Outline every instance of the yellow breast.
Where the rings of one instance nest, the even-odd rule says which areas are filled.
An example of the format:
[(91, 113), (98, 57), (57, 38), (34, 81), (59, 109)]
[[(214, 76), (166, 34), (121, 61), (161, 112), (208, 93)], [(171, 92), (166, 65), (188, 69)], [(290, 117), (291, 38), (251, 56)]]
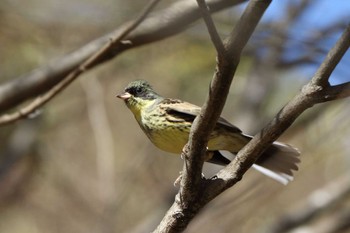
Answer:
[(145, 133), (150, 139), (155, 146), (164, 151), (172, 153), (180, 154), (182, 151), (182, 149), (187, 142), (188, 141), (191, 124), (187, 122), (176, 123), (159, 120), (155, 122), (148, 119), (143, 124)]

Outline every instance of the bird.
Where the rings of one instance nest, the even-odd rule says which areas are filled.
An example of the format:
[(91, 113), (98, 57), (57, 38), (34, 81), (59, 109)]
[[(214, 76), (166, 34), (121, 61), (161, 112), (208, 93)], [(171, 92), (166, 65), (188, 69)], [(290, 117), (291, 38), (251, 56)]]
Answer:
[[(116, 96), (123, 100), (134, 116), (141, 129), (155, 146), (164, 151), (180, 155), (189, 138), (191, 127), (194, 120), (201, 110), (199, 106), (177, 99), (169, 98), (165, 98), (157, 93), (147, 81), (143, 80), (137, 80), (129, 82), (122, 93)], [(269, 147), (265, 150), (252, 167), (263, 174), (285, 185), (293, 180), (293, 171), (298, 171), (299, 155), (299, 150), (287, 144), (276, 141)], [(235, 156), (252, 138), (252, 136), (246, 135), (238, 128), (222, 117), (220, 117), (209, 137), (207, 148), (208, 156), (206, 162), (224, 166), (231, 162), (227, 155), (229, 153)]]

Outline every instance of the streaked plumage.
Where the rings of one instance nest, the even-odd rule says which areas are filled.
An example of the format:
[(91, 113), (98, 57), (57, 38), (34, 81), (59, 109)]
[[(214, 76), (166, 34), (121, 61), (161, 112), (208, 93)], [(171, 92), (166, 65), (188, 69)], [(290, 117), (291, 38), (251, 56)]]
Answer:
[[(126, 105), (132, 112), (141, 128), (154, 145), (163, 150), (172, 153), (181, 154), (183, 147), (187, 143), (191, 126), (193, 121), (200, 111), (200, 107), (177, 99), (164, 98), (155, 92), (149, 84), (143, 80), (132, 81), (125, 89), (125, 92), (117, 96), (125, 101)], [(299, 153), (298, 150), (290, 146), (276, 141), (272, 146), (268, 148), (258, 160), (254, 166), (257, 170), (284, 184), (293, 179), (293, 170), (298, 170), (297, 164), (299, 161), (298, 157)], [(216, 126), (210, 136), (208, 144), (208, 151), (212, 152), (207, 162), (223, 165), (227, 164), (231, 161), (223, 155), (225, 151), (235, 154), (245, 145), (251, 140), (251, 136), (243, 134), (241, 130), (223, 118), (219, 118)]]

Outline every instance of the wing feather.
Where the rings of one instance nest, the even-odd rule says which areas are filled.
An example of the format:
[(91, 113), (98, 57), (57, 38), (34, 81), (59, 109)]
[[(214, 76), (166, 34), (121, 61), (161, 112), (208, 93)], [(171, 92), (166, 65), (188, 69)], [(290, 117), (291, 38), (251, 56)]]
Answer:
[[(168, 113), (168, 120), (180, 122), (183, 121), (189, 122), (193, 122), (196, 116), (200, 113), (201, 109), (199, 106), (190, 103), (175, 99), (164, 99), (161, 104), (162, 108)], [(241, 133), (242, 131), (237, 127), (232, 124), (223, 118), (221, 116), (218, 120), (217, 124), (221, 126), (226, 127), (230, 129), (230, 131), (235, 132)]]

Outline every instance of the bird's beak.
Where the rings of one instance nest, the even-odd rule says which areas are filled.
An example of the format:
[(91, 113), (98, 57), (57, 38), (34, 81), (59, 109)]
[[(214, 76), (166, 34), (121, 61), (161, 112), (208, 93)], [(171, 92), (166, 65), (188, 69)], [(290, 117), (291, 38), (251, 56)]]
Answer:
[(115, 97), (117, 97), (123, 100), (126, 100), (130, 98), (131, 96), (131, 94), (127, 92), (120, 94)]

